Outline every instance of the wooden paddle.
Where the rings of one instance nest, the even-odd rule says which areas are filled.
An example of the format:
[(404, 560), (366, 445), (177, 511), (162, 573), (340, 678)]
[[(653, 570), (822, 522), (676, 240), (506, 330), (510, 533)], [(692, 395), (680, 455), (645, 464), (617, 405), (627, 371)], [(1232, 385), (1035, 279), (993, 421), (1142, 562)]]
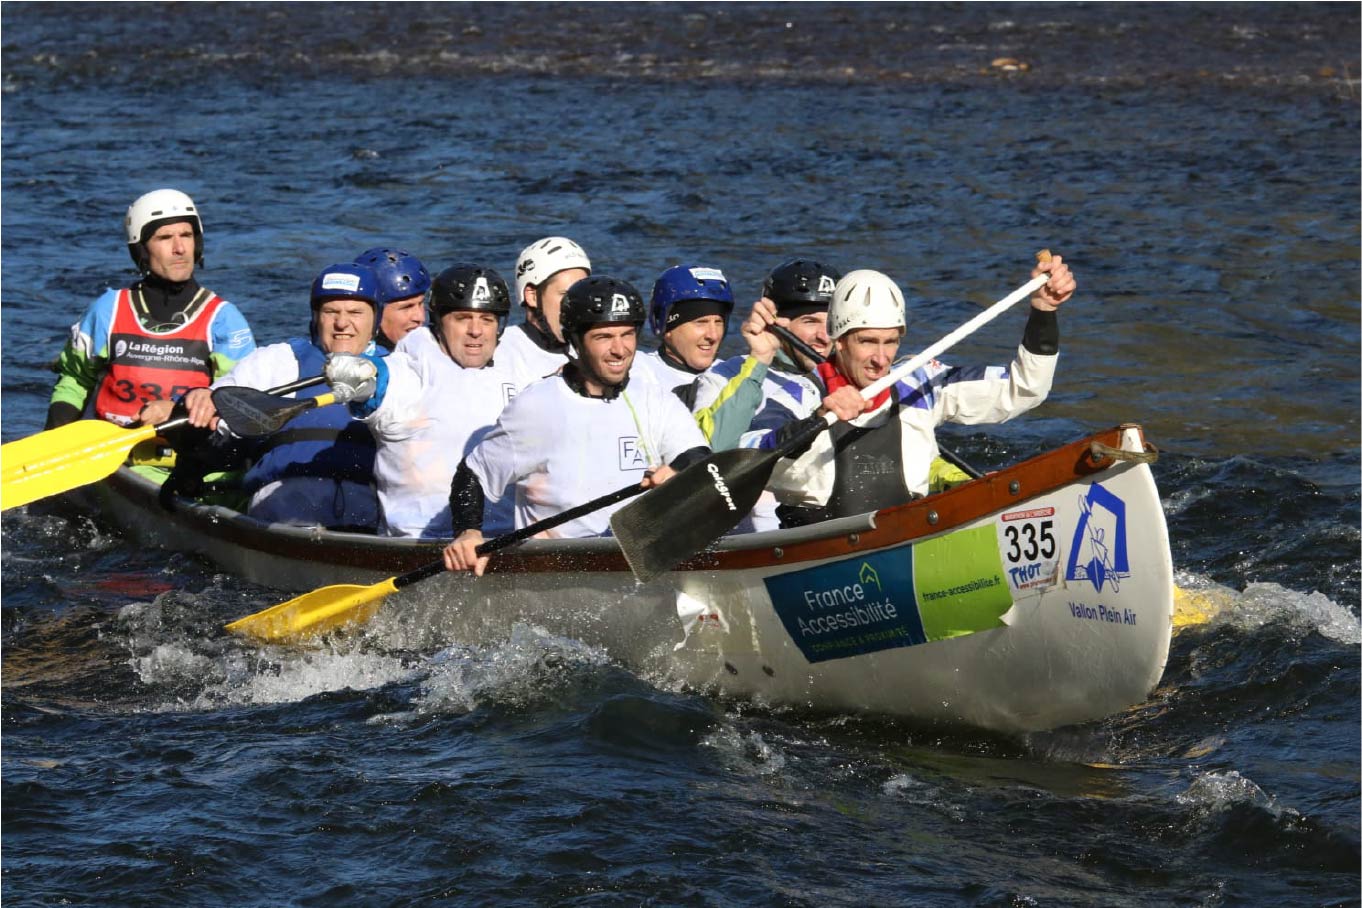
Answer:
[[(738, 523), (755, 505), (779, 460), (803, 449), (838, 420), (834, 413), (827, 412), (823, 423), (772, 450), (741, 448), (716, 453), (690, 466), (650, 493), (611, 515), (611, 527), (637, 580), (646, 582), (702, 550)], [(860, 392), (867, 401), (923, 366), (1046, 284), (1049, 276), (1042, 273)]]
[[(366, 622), (375, 614), (383, 599), (394, 592), (444, 571), (445, 566), (442, 558), (408, 572), (367, 586), (347, 584), (326, 586), (227, 624), (226, 629), (267, 643), (290, 643), (328, 632), (346, 625)], [(642, 485), (632, 484), (623, 488), (530, 525), (483, 542), (476, 549), (478, 555), (486, 555), (509, 547), (541, 532), (644, 492)]]
[[(0, 446), (0, 510), (7, 510), (93, 483), (114, 473), (137, 444), (188, 423), (188, 416), (179, 416), (155, 426), (125, 428), (104, 420), (83, 419)], [(332, 395), (326, 394), (305, 401), (291, 402), (269, 410), (261, 406), (262, 398), (277, 394), (284, 394), (324, 382), (324, 377), (316, 376), (264, 392), (254, 389), (227, 387), (213, 392), (215, 405), (222, 399), (229, 408), (238, 403), (245, 405), (236, 415), (245, 429), (259, 435), (275, 431), (304, 410), (330, 402)]]

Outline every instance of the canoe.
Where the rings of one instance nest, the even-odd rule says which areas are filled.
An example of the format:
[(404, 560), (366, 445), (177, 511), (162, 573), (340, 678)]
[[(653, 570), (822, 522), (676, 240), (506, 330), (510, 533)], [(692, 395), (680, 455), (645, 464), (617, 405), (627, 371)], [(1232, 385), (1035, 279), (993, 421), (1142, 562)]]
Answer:
[[(1108, 429), (948, 491), (877, 512), (796, 529), (732, 537), (647, 584), (637, 584), (613, 539), (534, 540), (494, 557), (487, 576), (442, 574), (391, 596), (365, 632), (403, 647), (494, 644), (526, 626), (587, 643), (647, 678), (774, 706), (875, 713), (1014, 733), (1043, 730), (1105, 717), (1143, 702), (1162, 677), (1172, 633), (1174, 583), (1166, 524), (1149, 463), (1156, 454), (1136, 424)], [(230, 510), (180, 500), (170, 513), (158, 505), (155, 485), (124, 469), (92, 489), (100, 512), (123, 531), (146, 543), (199, 554), (248, 581), (291, 593), (335, 583), (373, 583), (438, 558), (440, 543), (265, 524)]]

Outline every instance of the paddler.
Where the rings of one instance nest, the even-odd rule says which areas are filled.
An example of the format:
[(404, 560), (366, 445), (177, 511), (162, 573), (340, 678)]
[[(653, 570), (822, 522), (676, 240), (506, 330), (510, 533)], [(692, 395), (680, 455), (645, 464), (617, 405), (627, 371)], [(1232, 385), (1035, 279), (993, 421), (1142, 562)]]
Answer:
[(523, 249), (517, 260), (515, 274), (516, 300), (524, 310), (524, 323), (507, 328), (499, 342), (502, 364), (516, 376), (517, 386), (521, 387), (555, 372), (568, 361), (568, 346), (560, 326), (560, 308), (567, 289), (591, 273), (591, 262), (580, 245), (567, 237), (553, 236), (536, 241)]
[(1049, 273), (1050, 281), (1034, 295), (1022, 340), (1010, 367), (949, 367), (934, 361), (868, 402), (858, 392), (890, 371), (907, 327), (902, 291), (887, 275), (871, 270), (852, 271), (837, 282), (828, 312), (828, 334), (833, 343), (833, 356), (812, 373), (823, 395), (777, 429), (748, 433), (744, 446), (770, 448), (817, 424), (828, 411), (841, 420), (796, 458), (779, 461), (768, 487), (785, 506), (781, 518), (788, 527), (899, 505), (929, 492), (931, 466), (938, 453), (934, 427), (946, 421), (968, 424), (1001, 423), (1038, 406), (1049, 393), (1057, 360), (1059, 341), (1057, 310), (1075, 292), (1076, 280), (1059, 255), (1036, 266), (1032, 276)]
[[(344, 389), (333, 379), (333, 387), (347, 392), (351, 413), (367, 423), (378, 445), (374, 472), (381, 512), (379, 533), (384, 535), (448, 539), (452, 534), (448, 496), (452, 478), (461, 460), (492, 428), (517, 389), (512, 375), (494, 360), (499, 338), (510, 311), (510, 298), (506, 283), (495, 270), (474, 264), (457, 264), (440, 272), (433, 281), (430, 297), (431, 324), (406, 335), (388, 357), (373, 359), (376, 370), (373, 395), (364, 395), (360, 388)], [(496, 533), (511, 529), (511, 502), (508, 496), (484, 517), (483, 526)], [(326, 376), (350, 376), (355, 368), (344, 354), (334, 354), (326, 366)]]
[(714, 364), (727, 329), (728, 319), (734, 307), (734, 299), (729, 282), (720, 269), (707, 266), (682, 264), (667, 268), (655, 282), (649, 304), (649, 325), (658, 343), (656, 350), (639, 353), (635, 359), (635, 372), (674, 391), (688, 407), (694, 402), (693, 382)]
[[(372, 531), (378, 523), (378, 507), (373, 478), (375, 443), (369, 429), (343, 406), (323, 406), (304, 412), (279, 432), (245, 446), (253, 461), (244, 478), (244, 490), (251, 496), (247, 514), (267, 522)], [(377, 276), (371, 268), (351, 262), (333, 265), (321, 271), (312, 283), (310, 298), (311, 317), (309, 335), (262, 347), (240, 361), (234, 371), (214, 384), (214, 388), (237, 385), (264, 390), (323, 373), (329, 357), (336, 354), (386, 354), (375, 340), (382, 313)], [(325, 370), (339, 401), (366, 398), (374, 393), (378, 372), (372, 361), (359, 355), (343, 358), (348, 367)], [(214, 427), (220, 423), (209, 399), (205, 426)], [(315, 396), (326, 390), (322, 385), (296, 392), (300, 396)], [(225, 424), (218, 433), (228, 434)]]
[(420, 259), (402, 250), (379, 247), (374, 247), (356, 257), (355, 262), (373, 270), (378, 280), (378, 292), (382, 315), (376, 340), (381, 347), (391, 351), (406, 335), (425, 324), (426, 298), (432, 282), (428, 271)]
[(754, 303), (751, 316), (743, 331), (752, 349), (748, 355), (722, 361), (696, 380), (694, 408), (715, 451), (737, 447), (742, 435), (753, 430), (774, 428), (809, 410), (809, 402), (821, 400), (821, 391), (808, 375), (818, 365), (785, 341), (766, 331), (766, 325), (781, 325), (825, 358), (832, 346), (826, 330), (827, 311), (840, 272), (813, 259), (793, 259), (772, 270), (763, 282), (761, 299)]
[(52, 393), (45, 427), (51, 429), (90, 415), (122, 425), (157, 424), (166, 420), (178, 398), (207, 397), (207, 385), (226, 374), (255, 347), (251, 329), (237, 307), (197, 283), (193, 273), (203, 263), (204, 233), (201, 217), (191, 197), (176, 189), (159, 189), (138, 197), (126, 211), (125, 230), (129, 253), (141, 277), (128, 288), (105, 291), (70, 329), (70, 337), (52, 368), (60, 375)]
[[(707, 456), (709, 449), (689, 410), (669, 391), (656, 383), (631, 381), (630, 373), (646, 311), (640, 294), (629, 283), (606, 276), (591, 276), (572, 285), (562, 299), (561, 326), (572, 356), (561, 372), (522, 390), (503, 412), (494, 429), (460, 464), (450, 489), (451, 522), (458, 537), (443, 551), (447, 568), (482, 573), (488, 560), (474, 551), (481, 542), (484, 504), (514, 490), (516, 528), (524, 527), (637, 481), (647, 489), (661, 484), (686, 465)], [(614, 505), (564, 524), (550, 534), (559, 537), (599, 536), (607, 533)]]

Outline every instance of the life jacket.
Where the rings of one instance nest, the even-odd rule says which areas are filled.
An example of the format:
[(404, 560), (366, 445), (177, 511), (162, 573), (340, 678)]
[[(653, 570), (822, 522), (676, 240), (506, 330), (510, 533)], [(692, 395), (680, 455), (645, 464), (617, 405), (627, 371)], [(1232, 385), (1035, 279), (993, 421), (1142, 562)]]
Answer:
[[(366, 424), (353, 418), (345, 405), (331, 405), (311, 409), (294, 418), (281, 430), (260, 440), (253, 451), (255, 462), (245, 476), (244, 485), (247, 491), (253, 492), (274, 481), (289, 477), (323, 477), (365, 484), (372, 483), (376, 444)], [(300, 376), (321, 375), (326, 361), (326, 353), (305, 338), (295, 338), (287, 341), (298, 363)], [(318, 396), (330, 390), (324, 384), (296, 392), (299, 398)]]
[(202, 288), (183, 313), (184, 324), (167, 331), (151, 331), (143, 321), (151, 321), (140, 293), (125, 289), (118, 292), (109, 338), (109, 365), (96, 394), (95, 412), (98, 417), (123, 425), (133, 424), (147, 401), (176, 399), (194, 388), (208, 387), (213, 380), (211, 330), (213, 316), (224, 301), (211, 291)]
[(829, 429), (834, 451), (834, 487), (825, 506), (819, 507), (783, 506), (777, 510), (783, 526), (792, 527), (874, 511), (908, 502), (914, 497), (908, 490), (902, 467), (902, 436), (897, 387), (887, 390), (890, 399), (886, 413), (887, 421), (875, 427), (857, 426), (840, 420)]

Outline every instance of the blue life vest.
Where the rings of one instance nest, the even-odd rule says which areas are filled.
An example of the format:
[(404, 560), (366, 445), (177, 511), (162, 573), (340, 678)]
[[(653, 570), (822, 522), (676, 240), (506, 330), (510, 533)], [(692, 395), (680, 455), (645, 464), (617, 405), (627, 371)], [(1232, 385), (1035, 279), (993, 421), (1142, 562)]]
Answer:
[[(251, 493), (272, 482), (289, 477), (325, 477), (365, 484), (372, 484), (376, 444), (366, 424), (353, 418), (346, 406), (333, 404), (308, 410), (293, 419), (281, 430), (261, 440), (253, 452), (255, 460), (244, 480), (245, 489)], [(298, 363), (300, 376), (320, 375), (325, 365), (326, 354), (306, 338), (295, 338), (288, 341)], [(297, 398), (316, 397), (330, 390), (324, 383), (295, 392)]]

